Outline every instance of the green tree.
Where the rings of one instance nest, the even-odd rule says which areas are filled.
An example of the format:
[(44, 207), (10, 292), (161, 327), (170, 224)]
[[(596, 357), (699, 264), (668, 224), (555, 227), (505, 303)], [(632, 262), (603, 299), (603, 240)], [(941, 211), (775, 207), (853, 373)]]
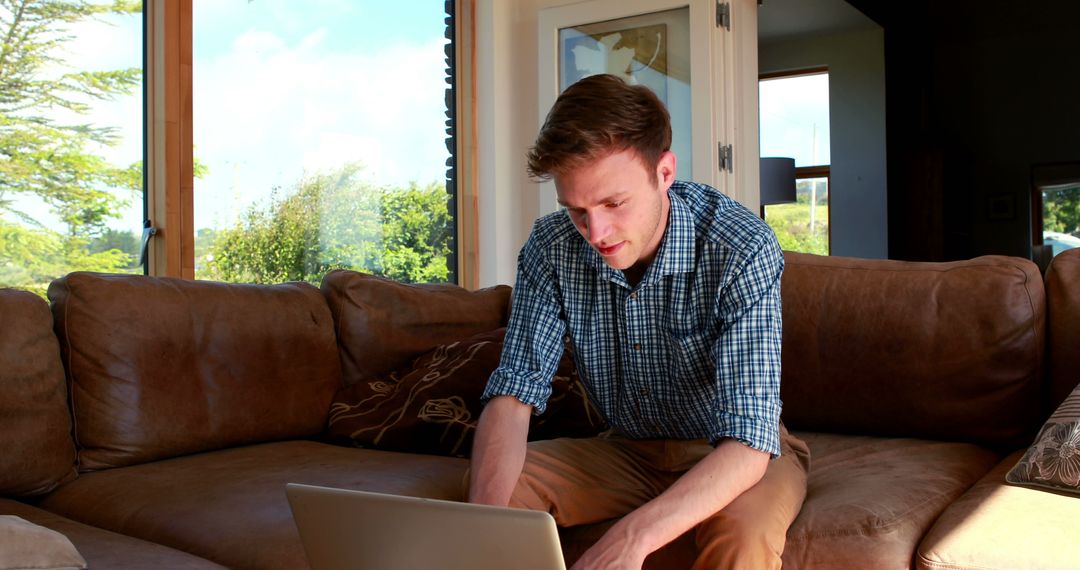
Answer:
[[(118, 249), (92, 251), (89, 243), (103, 233), (107, 219), (118, 217), (118, 212), (141, 188), (141, 168), (136, 164), (125, 167), (111, 165), (96, 150), (119, 142), (114, 128), (60, 121), (61, 114), (86, 115), (94, 102), (132, 94), (141, 82), (140, 68), (101, 71), (71, 70), (61, 58), (62, 47), (72, 40), (70, 25), (107, 14), (128, 14), (141, 12), (141, 3), (117, 1), (106, 5), (80, 0), (0, 0), (0, 161), (0, 261), (2, 284), (41, 289), (51, 279), (72, 270), (118, 271), (131, 265), (130, 255)], [(41, 221), (15, 208), (14, 196), (33, 196), (45, 203), (67, 228), (65, 232), (50, 231)]]
[(207, 278), (235, 282), (272, 283), (286, 281), (304, 281), (318, 283), (327, 271), (337, 268), (355, 269), (406, 282), (440, 282), (449, 279), (448, 257), (450, 252), (451, 227), (447, 193), (443, 184), (418, 185), (414, 183), (405, 188), (380, 188), (361, 180), (361, 166), (351, 163), (332, 173), (305, 177), (284, 197), (277, 189), (267, 205), (252, 205), (234, 226), (216, 232), (203, 262)]
[(1052, 231), (1080, 235), (1080, 185), (1051, 191), (1043, 192), (1044, 220), (1044, 231)]

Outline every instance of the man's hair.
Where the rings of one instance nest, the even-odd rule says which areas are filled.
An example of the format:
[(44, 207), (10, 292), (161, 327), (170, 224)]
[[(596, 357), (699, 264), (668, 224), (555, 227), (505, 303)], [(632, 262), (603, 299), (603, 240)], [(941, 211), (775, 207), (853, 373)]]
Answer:
[(614, 75), (603, 74), (587, 77), (573, 84), (560, 95), (549, 112), (533, 146), (527, 154), (529, 175), (536, 179), (545, 180), (577, 168), (584, 164), (612, 153), (628, 150), (635, 151), (654, 180), (656, 176), (655, 168), (663, 152), (670, 150), (672, 136), (669, 112), (663, 103), (648, 86), (630, 85)]

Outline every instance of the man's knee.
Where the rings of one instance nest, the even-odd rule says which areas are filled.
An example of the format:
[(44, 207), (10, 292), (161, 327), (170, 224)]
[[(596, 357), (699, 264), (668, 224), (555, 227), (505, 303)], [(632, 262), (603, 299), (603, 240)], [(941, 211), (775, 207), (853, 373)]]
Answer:
[(715, 569), (769, 569), (780, 568), (785, 539), (786, 529), (781, 530), (763, 520), (754, 520), (755, 517), (741, 517), (738, 513), (721, 511), (698, 525), (696, 536), (698, 555), (694, 566), (694, 570)]

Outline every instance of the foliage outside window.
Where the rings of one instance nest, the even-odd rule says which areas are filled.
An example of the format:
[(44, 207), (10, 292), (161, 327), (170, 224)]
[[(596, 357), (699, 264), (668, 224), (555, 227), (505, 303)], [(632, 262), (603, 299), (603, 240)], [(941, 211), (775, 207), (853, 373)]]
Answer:
[(797, 172), (796, 193), (796, 202), (792, 204), (778, 204), (765, 206), (765, 219), (776, 234), (782, 250), (828, 255), (830, 250), (829, 235), (829, 177), (800, 178)]
[(1056, 255), (1067, 249), (1072, 249), (1080, 246), (1080, 183), (1073, 183), (1044, 187), (1041, 191), (1043, 210), (1042, 226), (1043, 230), (1043, 245), (1051, 247), (1051, 255)]
[(142, 212), (141, 65), (141, 2), (0, 0), (0, 160), (0, 286), (24, 288), (43, 295), (50, 281), (71, 271), (140, 272), (136, 229), (141, 227)]

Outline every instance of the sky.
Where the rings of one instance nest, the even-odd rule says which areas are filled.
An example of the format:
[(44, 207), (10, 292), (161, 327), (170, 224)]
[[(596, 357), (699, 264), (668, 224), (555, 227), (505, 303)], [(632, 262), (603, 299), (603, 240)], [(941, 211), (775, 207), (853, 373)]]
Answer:
[[(328, 171), (352, 161), (364, 163), (364, 177), (377, 185), (441, 182), (445, 177), (444, 44), (444, 0), (383, 1), (379, 0), (193, 0), (193, 125), (196, 160), (208, 167), (208, 175), (195, 181), (195, 228), (231, 226), (252, 202), (265, 204), (276, 187), (286, 192), (305, 176)], [(141, 67), (141, 16), (110, 16), (101, 22), (80, 22), (70, 29), (74, 37), (61, 54), (72, 70)], [(125, 166), (142, 159), (142, 93), (114, 101), (95, 103), (90, 114), (77, 120), (117, 128), (122, 140), (117, 146), (98, 149), (112, 163)], [(122, 218), (109, 224), (119, 229), (139, 229), (142, 224), (142, 204), (135, 199)], [(20, 204), (52, 227), (57, 225), (39, 204)]]
[(827, 73), (766, 80), (759, 82), (760, 157), (794, 157), (798, 167), (830, 164), (829, 133), (829, 83)]

